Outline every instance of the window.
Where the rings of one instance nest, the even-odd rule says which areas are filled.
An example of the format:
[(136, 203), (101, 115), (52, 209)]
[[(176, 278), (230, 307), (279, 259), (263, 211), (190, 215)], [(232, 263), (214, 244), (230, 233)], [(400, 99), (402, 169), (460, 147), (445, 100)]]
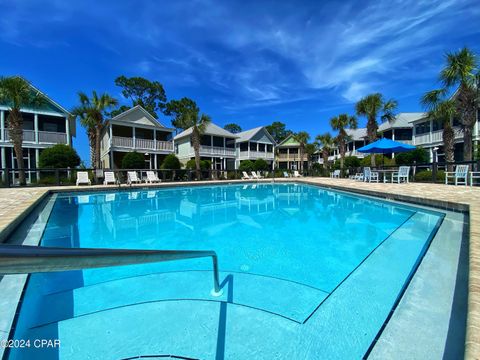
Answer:
[(415, 130), (417, 135), (425, 134), (430, 132), (430, 123), (428, 120), (427, 122), (423, 122), (416, 125), (415, 126)]
[(247, 142), (244, 142), (240, 143), (240, 151), (248, 151), (248, 144)]
[(261, 143), (258, 144), (259, 148), (260, 153), (261, 152), (265, 152), (265, 144)]
[(443, 128), (443, 121), (441, 120), (433, 120), (432, 123), (432, 129), (433, 127), (432, 131), (436, 131), (444, 129)]
[(273, 145), (267, 145), (267, 152), (273, 152)]
[(224, 147), (224, 139), (225, 138), (221, 137), (214, 136), (213, 139), (213, 146), (218, 147)]
[(256, 151), (257, 149), (257, 143), (250, 142), (250, 151)]

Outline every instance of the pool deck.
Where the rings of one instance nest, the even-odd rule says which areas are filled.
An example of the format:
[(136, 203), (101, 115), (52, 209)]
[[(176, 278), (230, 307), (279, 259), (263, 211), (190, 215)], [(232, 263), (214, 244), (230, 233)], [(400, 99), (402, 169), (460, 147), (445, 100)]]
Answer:
[[(469, 232), (469, 285), (467, 331), (465, 347), (465, 359), (480, 359), (480, 187), (471, 187), (420, 183), (402, 184), (364, 183), (346, 179), (314, 178), (302, 178), (300, 179), (278, 179), (274, 181), (298, 181), (332, 188), (340, 190), (344, 190), (396, 200), (410, 202), (428, 206), (433, 206), (456, 211), (468, 212), (470, 221)], [(118, 189), (118, 186), (99, 186), (77, 187), (73, 186), (30, 188), (0, 188), (0, 243), (4, 241), (16, 226), (25, 218), (27, 214), (51, 192), (82, 190), (87, 191)], [(132, 186), (123, 185), (120, 189), (172, 186), (225, 184), (231, 182), (242, 182), (238, 181), (210, 181), (165, 183), (148, 185), (144, 184)], [(271, 182), (271, 178), (259, 181)]]

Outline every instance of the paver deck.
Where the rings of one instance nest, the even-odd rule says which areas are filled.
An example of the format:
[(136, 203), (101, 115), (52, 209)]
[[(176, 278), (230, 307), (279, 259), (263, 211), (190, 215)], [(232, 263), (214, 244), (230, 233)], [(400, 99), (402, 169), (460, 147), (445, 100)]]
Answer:
[[(392, 199), (411, 202), (429, 206), (442, 207), (451, 210), (464, 211), (469, 213), (470, 224), (469, 253), (469, 286), (467, 332), (465, 348), (465, 359), (480, 359), (480, 188), (437, 184), (416, 183), (404, 184), (364, 183), (346, 179), (314, 178), (302, 178), (300, 179), (279, 179), (275, 181), (299, 181), (344, 190)], [(51, 192), (81, 190), (115, 189), (119, 186), (100, 186), (77, 187), (71, 186), (36, 188), (0, 188), (0, 243), (4, 240), (8, 235), (29, 212), (38, 203)], [(144, 184), (133, 187), (152, 187), (211, 184), (215, 183), (211, 181), (165, 183), (149, 185)], [(227, 183), (227, 181), (219, 181), (218, 183)], [(124, 185), (120, 188), (124, 189), (128, 187)], [(262, 181), (271, 181), (271, 179), (266, 179)]]

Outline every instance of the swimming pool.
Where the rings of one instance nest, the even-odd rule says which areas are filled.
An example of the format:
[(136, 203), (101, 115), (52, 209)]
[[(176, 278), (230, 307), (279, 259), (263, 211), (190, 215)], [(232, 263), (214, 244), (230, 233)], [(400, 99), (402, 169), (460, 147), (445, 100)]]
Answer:
[(211, 266), (208, 259), (186, 260), (164, 263), (34, 275), (30, 277), (17, 323), (15, 337), (20, 339), (61, 339), (61, 348), (11, 350), (10, 358), (116, 359), (152, 355), (166, 355), (206, 359), (300, 358), (359, 359), (367, 353), (443, 219), (443, 213), (320, 188), (313, 186), (289, 183), (180, 187), (131, 191), (60, 194), (57, 198), (42, 238), (42, 246), (127, 248), (138, 249), (216, 250), (224, 289), (222, 297), (211, 297)]

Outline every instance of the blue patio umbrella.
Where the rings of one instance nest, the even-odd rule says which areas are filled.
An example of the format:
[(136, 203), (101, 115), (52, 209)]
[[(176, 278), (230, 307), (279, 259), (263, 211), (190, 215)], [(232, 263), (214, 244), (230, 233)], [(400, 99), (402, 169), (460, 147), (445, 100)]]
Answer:
[(416, 149), (416, 147), (405, 143), (397, 142), (387, 138), (383, 138), (360, 148), (356, 150), (363, 153), (371, 153), (386, 154), (410, 151)]

